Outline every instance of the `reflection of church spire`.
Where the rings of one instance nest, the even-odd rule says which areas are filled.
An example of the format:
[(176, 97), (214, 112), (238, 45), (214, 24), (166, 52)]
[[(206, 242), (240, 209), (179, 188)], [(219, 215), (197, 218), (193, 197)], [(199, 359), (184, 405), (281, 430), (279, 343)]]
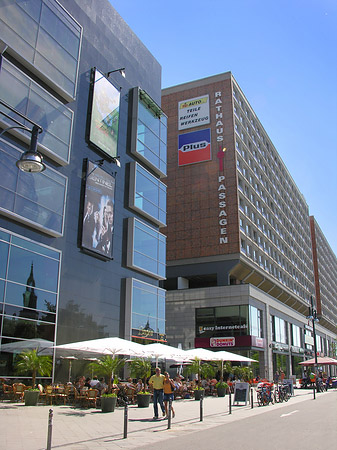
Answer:
[(27, 285), (26, 290), (23, 295), (23, 301), (24, 307), (28, 307), (34, 309), (36, 309), (37, 303), (37, 297), (35, 293), (35, 281), (33, 271), (33, 262), (31, 265), (31, 269), (30, 274), (27, 280), (26, 285)]

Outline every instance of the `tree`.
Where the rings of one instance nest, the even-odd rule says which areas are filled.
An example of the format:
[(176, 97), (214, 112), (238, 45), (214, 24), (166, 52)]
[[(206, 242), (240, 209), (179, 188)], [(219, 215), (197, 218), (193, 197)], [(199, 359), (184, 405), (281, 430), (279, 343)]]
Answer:
[(111, 355), (107, 355), (102, 357), (97, 361), (93, 362), (89, 364), (89, 368), (97, 372), (97, 374), (105, 377), (108, 381), (108, 392), (110, 393), (112, 389), (112, 380), (117, 373), (124, 367), (125, 363), (125, 358), (113, 357)]
[(149, 378), (151, 374), (151, 361), (147, 359), (143, 358), (135, 358), (128, 363), (130, 368), (131, 373), (131, 377), (139, 379), (140, 377), (143, 381), (143, 392), (146, 392), (147, 388), (146, 382), (147, 378)]
[(52, 357), (44, 355), (39, 355), (37, 349), (34, 350), (28, 350), (24, 351), (18, 355), (18, 359), (15, 364), (15, 369), (16, 373), (20, 375), (24, 375), (28, 373), (32, 373), (32, 386), (34, 389), (36, 382), (36, 377), (38, 373), (42, 376), (50, 376), (52, 369)]
[(207, 363), (203, 363), (200, 359), (196, 357), (191, 363), (190, 365), (185, 367), (184, 372), (184, 376), (185, 374), (187, 375), (194, 374), (198, 375), (198, 388), (200, 388), (201, 384), (201, 378), (206, 378), (214, 376), (215, 372), (214, 368), (211, 364)]

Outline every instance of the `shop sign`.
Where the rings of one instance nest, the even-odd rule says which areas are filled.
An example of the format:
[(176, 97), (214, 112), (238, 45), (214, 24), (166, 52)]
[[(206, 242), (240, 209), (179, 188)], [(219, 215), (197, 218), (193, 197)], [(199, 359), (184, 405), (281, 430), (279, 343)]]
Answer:
[(312, 345), (314, 345), (314, 338), (312, 336), (305, 334), (304, 336), (304, 340), (305, 344)]
[(218, 338), (210, 338), (210, 347), (234, 347), (235, 345), (235, 337), (222, 337)]
[(205, 95), (203, 96), (182, 101), (178, 102), (178, 129), (181, 130), (187, 129), (199, 126), (210, 123), (209, 104), (209, 95)]
[(289, 346), (287, 344), (277, 343), (273, 343), (273, 349), (281, 351), (287, 351), (289, 350)]
[(292, 353), (304, 354), (302, 353), (304, 353), (304, 349), (300, 347), (295, 346), (291, 346), (290, 349)]
[(207, 161), (211, 160), (211, 134), (210, 129), (206, 129), (183, 134), (178, 136), (178, 166), (182, 166), (195, 163)]
[(260, 348), (264, 348), (265, 342), (263, 338), (255, 337), (257, 336), (252, 336), (252, 346), (258, 347)]

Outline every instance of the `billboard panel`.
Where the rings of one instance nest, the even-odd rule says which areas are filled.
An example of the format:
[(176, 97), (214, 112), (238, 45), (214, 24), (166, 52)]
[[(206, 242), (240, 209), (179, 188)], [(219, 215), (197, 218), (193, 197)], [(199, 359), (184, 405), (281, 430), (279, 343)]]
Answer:
[(82, 232), (82, 240), (81, 244), (83, 248), (99, 254), (108, 258), (112, 258), (112, 244), (114, 220), (114, 206), (115, 178), (103, 170), (95, 164), (88, 162), (87, 169), (87, 175), (85, 187), (84, 210)]
[(184, 134), (178, 136), (178, 166), (182, 166), (195, 163), (207, 161), (211, 160), (211, 134), (210, 129), (206, 129), (197, 131)]
[(178, 129), (182, 130), (203, 125), (210, 123), (209, 102), (209, 95), (202, 96), (182, 101), (178, 103)]
[(89, 132), (89, 142), (112, 158), (117, 156), (118, 127), (119, 123), (119, 115), (120, 93), (118, 89), (113, 86), (103, 74), (96, 69), (93, 69), (92, 99), (91, 110), (91, 118)]

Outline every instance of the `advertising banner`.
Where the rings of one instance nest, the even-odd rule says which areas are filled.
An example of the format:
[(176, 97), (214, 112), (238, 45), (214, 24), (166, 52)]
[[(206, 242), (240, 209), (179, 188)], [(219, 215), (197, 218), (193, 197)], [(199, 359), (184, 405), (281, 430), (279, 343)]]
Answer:
[(88, 162), (87, 171), (87, 176), (85, 190), (84, 208), (82, 234), (82, 247), (92, 252), (94, 252), (111, 259), (112, 257), (112, 244), (114, 220), (114, 206), (115, 178), (103, 170), (95, 164)]
[(203, 125), (210, 123), (209, 104), (209, 95), (205, 95), (200, 97), (190, 99), (182, 101), (178, 103), (178, 129), (181, 130), (187, 129)]
[(118, 127), (119, 123), (119, 115), (120, 93), (118, 89), (114, 87), (104, 75), (96, 69), (94, 68), (92, 89), (91, 122), (90, 120), (89, 141), (95, 146), (111, 157), (116, 157), (117, 155)]
[(210, 347), (234, 347), (235, 345), (235, 337), (222, 337), (218, 338), (210, 338)]
[(210, 129), (206, 129), (183, 134), (178, 136), (178, 166), (182, 166), (195, 163), (207, 161), (211, 160), (211, 133)]

